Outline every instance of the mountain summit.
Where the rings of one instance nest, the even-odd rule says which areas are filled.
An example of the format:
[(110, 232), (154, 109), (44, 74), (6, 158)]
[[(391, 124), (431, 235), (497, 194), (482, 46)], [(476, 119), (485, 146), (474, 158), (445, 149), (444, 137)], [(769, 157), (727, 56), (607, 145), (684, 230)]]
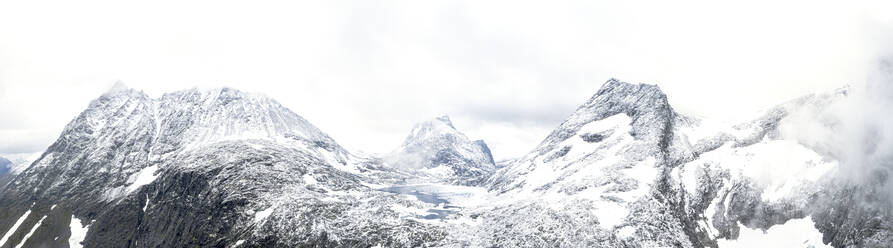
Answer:
[[(119, 85), (90, 103), (87, 109), (70, 122), (56, 141), (28, 168), (14, 178), (0, 194), (0, 231), (8, 235), (0, 243), (21, 244), (25, 247), (65, 247), (69, 246), (104, 247), (118, 246), (167, 247), (223, 246), (247, 239), (256, 246), (267, 237), (277, 237), (266, 243), (290, 246), (302, 243), (288, 238), (299, 236), (304, 238), (325, 236), (310, 230), (280, 234), (281, 229), (272, 226), (303, 225), (297, 208), (318, 212), (327, 207), (354, 206), (357, 197), (345, 198), (327, 192), (369, 192), (368, 188), (360, 184), (349, 154), (331, 138), (304, 119), (268, 97), (227, 88), (204, 90), (193, 89), (166, 94), (154, 100), (142, 92)], [(330, 199), (316, 207), (294, 206), (308, 202), (295, 198)], [(266, 218), (284, 211), (289, 213), (286, 217)], [(340, 242), (323, 238), (320, 244)], [(346, 238), (360, 235), (343, 233)], [(333, 218), (348, 218), (333, 214)]]
[(400, 147), (387, 156), (386, 162), (397, 169), (430, 178), (436, 181), (441, 181), (464, 185), (477, 185), (482, 183), (496, 168), (489, 148), (483, 140), (472, 141), (465, 135), (457, 130), (448, 116), (444, 115), (415, 125)]
[(495, 190), (506, 191), (516, 188), (534, 186), (532, 181), (547, 183), (544, 187), (554, 187), (558, 181), (572, 179), (566, 174), (555, 174), (551, 176), (561, 176), (552, 181), (529, 173), (545, 168), (543, 164), (551, 164), (565, 169), (581, 166), (586, 168), (570, 170), (566, 173), (576, 173), (595, 168), (588, 161), (610, 158), (614, 156), (602, 149), (613, 148), (625, 151), (623, 156), (610, 160), (619, 162), (625, 160), (630, 162), (643, 161), (650, 157), (651, 168), (661, 164), (667, 159), (669, 143), (673, 140), (672, 129), (677, 115), (670, 106), (664, 93), (655, 85), (626, 83), (615, 79), (610, 79), (588, 100), (547, 136), (531, 153), (499, 172), (490, 180)]

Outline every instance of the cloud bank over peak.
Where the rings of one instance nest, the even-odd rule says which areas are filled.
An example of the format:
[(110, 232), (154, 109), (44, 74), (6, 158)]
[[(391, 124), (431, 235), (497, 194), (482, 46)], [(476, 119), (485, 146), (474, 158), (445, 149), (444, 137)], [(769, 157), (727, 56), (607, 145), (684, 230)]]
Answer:
[(145, 4), (98, 0), (73, 3), (64, 1), (0, 2), (0, 117), (0, 140), (12, 140), (0, 148), (0, 154), (40, 149), (53, 140), (72, 117), (118, 80), (154, 96), (195, 86), (209, 88), (227, 86), (245, 91), (266, 93), (322, 128), (350, 149), (380, 152), (400, 144), (405, 131), (417, 120), (447, 112), (469, 136), (486, 139), (497, 159), (516, 157), (530, 150), (607, 79), (615, 77), (630, 82), (659, 84), (677, 110), (701, 115), (726, 117), (758, 110), (804, 94), (825, 91), (862, 80), (881, 46), (874, 43), (881, 30), (892, 30), (886, 1), (828, 2), (802, 1), (750, 1), (742, 3), (634, 1), (624, 2), (563, 1), (546, 3), (506, 1), (404, 2), (308, 2), (265, 1), (249, 4), (225, 1), (189, 2), (163, 1)]

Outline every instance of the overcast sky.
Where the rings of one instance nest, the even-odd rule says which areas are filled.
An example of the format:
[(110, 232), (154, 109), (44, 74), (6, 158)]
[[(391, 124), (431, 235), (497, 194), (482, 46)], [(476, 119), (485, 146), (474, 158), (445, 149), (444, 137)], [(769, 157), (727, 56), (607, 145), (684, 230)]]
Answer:
[(627, 82), (658, 84), (668, 95), (673, 106), (681, 112), (715, 118), (727, 118), (752, 112), (807, 93), (830, 90), (863, 80), (885, 44), (877, 38), (893, 30), (891, 1), (852, 2), (792, 1), (747, 1), (724, 5), (714, 1), (622, 1), (545, 1), (536, 3), (524, 1), (319, 1), (315, 2), (221, 1), (141, 1), (1, 1), (0, 6), (0, 154), (40, 152), (56, 139), (66, 123), (118, 80), (156, 97), (163, 93), (195, 87), (208, 88), (224, 86), (267, 94), (321, 128), (350, 150), (385, 153), (399, 145), (414, 123), (442, 114), (450, 115), (456, 127), (472, 138), (486, 139), (498, 159), (517, 157), (530, 150), (612, 76)]

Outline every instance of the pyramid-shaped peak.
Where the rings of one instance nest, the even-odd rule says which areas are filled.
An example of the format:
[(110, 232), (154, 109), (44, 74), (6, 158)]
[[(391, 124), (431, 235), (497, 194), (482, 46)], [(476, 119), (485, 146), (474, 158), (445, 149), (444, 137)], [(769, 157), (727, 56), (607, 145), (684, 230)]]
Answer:
[(636, 84), (624, 82), (614, 78), (605, 82), (599, 90), (584, 104), (579, 107), (577, 114), (595, 114), (602, 118), (621, 112), (626, 112), (631, 116), (641, 114), (636, 109), (640, 110), (658, 108), (669, 108), (668, 98), (657, 85), (649, 84)]
[[(443, 115), (422, 122), (414, 126), (411, 132), (400, 146), (387, 156), (387, 163), (395, 168), (420, 175), (426, 178), (438, 181), (449, 182), (464, 185), (480, 185), (491, 173), (495, 167), (490, 149), (483, 140), (471, 140), (464, 134), (456, 129), (448, 116)], [(427, 169), (439, 168), (437, 174)]]
[(624, 82), (619, 80), (615, 78), (611, 78), (603, 84), (593, 97), (593, 98), (604, 95), (615, 95), (619, 94), (626, 95), (657, 95), (665, 98), (664, 94), (657, 85), (640, 83), (636, 84)]
[(537, 148), (537, 152), (542, 153), (553, 150), (561, 142), (577, 134), (584, 125), (616, 115), (623, 114), (630, 118), (632, 131), (637, 139), (660, 144), (651, 147), (662, 147), (666, 141), (663, 136), (676, 115), (669, 103), (667, 97), (657, 85), (647, 84), (637, 84), (627, 83), (613, 78), (605, 82), (601, 87), (586, 103), (582, 105), (545, 139)]
[(442, 115), (440, 116), (435, 118), (435, 120), (443, 123), (454, 129), (456, 129), (455, 128), (452, 123), (448, 115)]
[(127, 92), (134, 91), (124, 83), (122, 81), (118, 80), (105, 92), (105, 95), (112, 95), (123, 92)]
[(113, 91), (126, 90), (130, 88), (123, 82), (124, 81), (119, 80), (117, 80), (109, 90), (109, 91)]

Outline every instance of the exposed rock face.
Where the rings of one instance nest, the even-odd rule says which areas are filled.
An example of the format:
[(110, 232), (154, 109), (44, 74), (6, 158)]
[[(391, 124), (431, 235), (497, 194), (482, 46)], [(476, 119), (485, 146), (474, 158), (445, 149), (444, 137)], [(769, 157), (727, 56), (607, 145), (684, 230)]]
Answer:
[(430, 180), (470, 186), (481, 185), (492, 173), (495, 169), (495, 163), (489, 148), (483, 140), (473, 141), (457, 130), (447, 116), (443, 116), (417, 124), (412, 130), (410, 135), (406, 138), (400, 148), (388, 155), (385, 161), (395, 168), (422, 177), (430, 178)]
[[(823, 108), (847, 96), (846, 91), (808, 96), (785, 103), (749, 121), (732, 125), (686, 116), (675, 112), (658, 86), (610, 80), (527, 155), (495, 164), (486, 143), (466, 138), (445, 116), (416, 125), (401, 147), (384, 158), (349, 153), (326, 134), (296, 114), (264, 96), (227, 89), (179, 91), (156, 99), (120, 85), (96, 100), (67, 126), (56, 142), (0, 190), (0, 247), (236, 247), (656, 247), (715, 247), (774, 233), (778, 227), (793, 228), (789, 223), (807, 223), (782, 236), (804, 247), (886, 247), (893, 242), (890, 203), (884, 201), (889, 176), (880, 170), (870, 182), (856, 183), (835, 178), (839, 154), (821, 147), (808, 146), (784, 133), (785, 123), (805, 112)], [(408, 182), (426, 182), (432, 185), (387, 187)], [(816, 237), (798, 235), (816, 232)]]

